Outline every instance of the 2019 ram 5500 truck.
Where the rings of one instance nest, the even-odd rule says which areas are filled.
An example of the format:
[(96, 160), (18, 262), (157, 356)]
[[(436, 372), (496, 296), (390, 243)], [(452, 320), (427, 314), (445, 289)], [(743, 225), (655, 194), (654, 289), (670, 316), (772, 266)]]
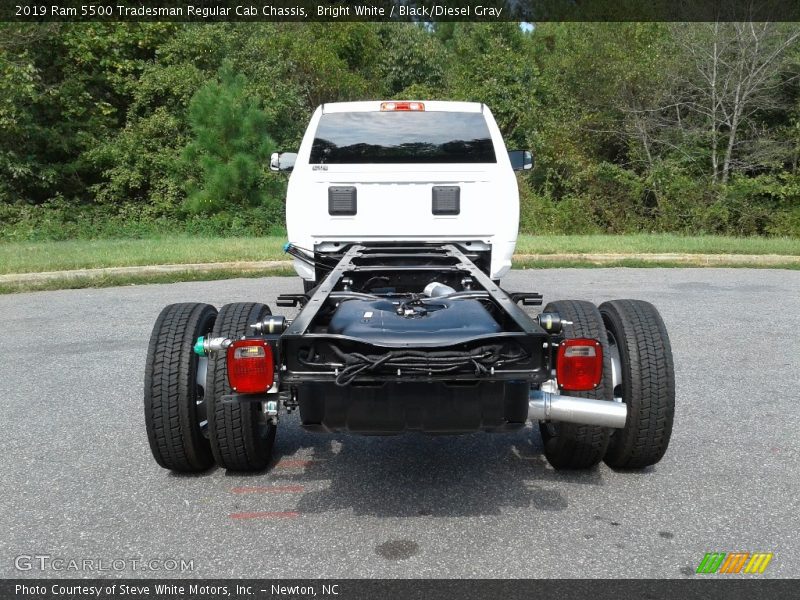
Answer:
[(148, 350), (144, 400), (147, 429), (153, 456), (163, 468), (193, 472), (216, 464), (233, 470), (257, 470), (267, 467), (281, 413), (298, 409), (301, 426), (308, 430), (384, 435), (413, 430), (431, 433), (502, 432), (537, 424), (548, 460), (555, 468), (589, 468), (603, 460), (612, 467), (638, 468), (654, 464), (662, 458), (670, 438), (674, 409), (674, 377), (670, 344), (663, 321), (652, 304), (636, 300), (614, 300), (597, 306), (584, 300), (555, 300), (534, 316), (520, 306), (541, 306), (540, 293), (505, 291), (499, 281), (510, 267), (518, 230), (519, 200), (515, 172), (533, 166), (529, 151), (508, 152), (490, 109), (481, 103), (418, 101), (378, 101), (324, 104), (315, 110), (298, 152), (272, 155), (272, 170), (291, 172), (287, 192), (287, 250), (303, 283), (303, 293), (278, 296), (277, 307), (301, 307), (292, 319), (274, 314), (265, 303), (229, 303), (220, 309), (194, 302), (167, 306), (156, 321)]

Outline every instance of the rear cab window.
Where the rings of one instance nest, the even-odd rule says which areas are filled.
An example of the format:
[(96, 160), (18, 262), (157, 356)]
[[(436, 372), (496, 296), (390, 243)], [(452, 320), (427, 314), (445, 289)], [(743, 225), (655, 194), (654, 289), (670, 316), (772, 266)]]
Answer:
[(483, 163), (496, 163), (496, 156), (490, 132), (483, 114), (468, 112), (430, 112), (399, 111), (395, 112), (352, 112), (330, 113), (321, 115), (310, 153), (310, 164), (388, 164)]

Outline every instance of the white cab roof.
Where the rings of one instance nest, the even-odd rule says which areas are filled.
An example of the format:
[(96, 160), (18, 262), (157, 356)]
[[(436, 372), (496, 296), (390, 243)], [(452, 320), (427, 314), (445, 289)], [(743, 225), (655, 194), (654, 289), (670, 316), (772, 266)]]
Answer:
[[(417, 100), (425, 105), (425, 112), (464, 112), (479, 113), (483, 111), (483, 104), (475, 102), (428, 101), (424, 100)], [(380, 111), (381, 103), (394, 100), (377, 100), (374, 101), (326, 103), (322, 105), (322, 114), (329, 113), (354, 112), (367, 112)]]

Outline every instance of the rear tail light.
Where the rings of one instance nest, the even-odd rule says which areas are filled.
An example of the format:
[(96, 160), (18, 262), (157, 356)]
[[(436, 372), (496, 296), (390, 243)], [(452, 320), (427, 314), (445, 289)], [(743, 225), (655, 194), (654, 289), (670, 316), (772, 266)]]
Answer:
[(572, 391), (587, 391), (596, 388), (601, 381), (603, 370), (603, 357), (602, 346), (597, 340), (582, 338), (568, 339), (561, 343), (558, 350), (556, 367), (558, 384), (562, 389)]
[(425, 111), (425, 104), (421, 102), (410, 102), (404, 101), (400, 102), (392, 101), (381, 103), (381, 111)]
[(272, 349), (266, 340), (258, 339), (244, 339), (233, 342), (227, 351), (227, 372), (229, 383), (233, 391), (243, 393), (264, 393), (273, 385), (274, 377), (274, 366)]

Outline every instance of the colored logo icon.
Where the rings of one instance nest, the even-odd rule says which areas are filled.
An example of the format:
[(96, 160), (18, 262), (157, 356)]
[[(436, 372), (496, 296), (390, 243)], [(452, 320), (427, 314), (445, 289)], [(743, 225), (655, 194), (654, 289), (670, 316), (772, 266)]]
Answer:
[(711, 553), (706, 553), (696, 570), (696, 574), (760, 574), (764, 572), (773, 557), (773, 553), (764, 553), (734, 552), (730, 553), (720, 552), (715, 552)]

